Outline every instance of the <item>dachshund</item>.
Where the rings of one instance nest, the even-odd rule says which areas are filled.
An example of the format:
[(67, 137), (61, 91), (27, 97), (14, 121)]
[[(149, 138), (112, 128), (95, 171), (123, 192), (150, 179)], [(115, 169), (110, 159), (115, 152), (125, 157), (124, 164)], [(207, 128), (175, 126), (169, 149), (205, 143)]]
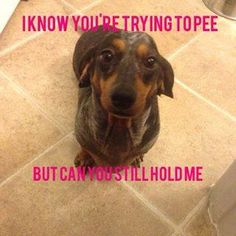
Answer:
[(100, 25), (97, 31), (88, 31), (82, 34), (75, 47), (73, 58), (73, 68), (79, 84), (79, 98), (75, 126), (75, 136), (81, 147), (81, 150), (75, 159), (75, 166), (82, 166), (86, 168), (94, 166), (122, 166), (131, 165), (139, 167), (144, 155), (153, 146), (157, 139), (160, 128), (160, 122), (157, 95), (163, 94), (169, 97), (173, 98), (174, 71), (168, 61), (161, 56), (152, 37), (144, 32), (130, 32), (119, 29), (116, 32), (104, 31)]

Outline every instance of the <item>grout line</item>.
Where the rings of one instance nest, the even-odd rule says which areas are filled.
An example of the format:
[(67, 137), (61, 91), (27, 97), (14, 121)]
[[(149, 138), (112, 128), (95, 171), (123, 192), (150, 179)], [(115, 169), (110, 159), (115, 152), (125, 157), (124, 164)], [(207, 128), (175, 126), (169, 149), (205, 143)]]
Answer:
[(37, 108), (40, 113), (51, 123), (57, 128), (59, 129), (59, 131), (63, 134), (65, 134), (69, 131), (65, 128), (67, 127), (64, 127), (56, 120), (41, 107), (41, 105), (39, 105), (35, 98), (26, 91), (23, 87), (13, 80), (9, 78), (9, 76), (4, 73), (4, 72), (0, 70), (0, 75), (1, 75), (3, 79), (7, 80), (11, 86), (15, 91), (26, 99), (26, 103), (27, 102), (32, 105), (33, 108)]
[(209, 205), (207, 211), (210, 221), (211, 225), (212, 224), (215, 229), (217, 236), (221, 236), (220, 235), (219, 229), (217, 223), (213, 221), (212, 216), (210, 212), (210, 210)]
[(233, 20), (227, 19), (229, 18), (222, 17), (222, 22), (226, 23), (231, 26), (235, 26), (235, 21)]
[(78, 9), (73, 5), (65, 0), (61, 0), (62, 4), (63, 4), (71, 10), (77, 11)]
[(226, 117), (231, 120), (231, 121), (236, 122), (236, 117), (231, 114), (214, 103), (208, 99), (203, 96), (199, 93), (194, 90), (184, 83), (177, 79), (175, 79), (175, 82), (190, 93), (206, 103), (213, 108), (224, 115)]
[(75, 6), (68, 2), (66, 1), (68, 0), (62, 0), (60, 1), (72, 10), (75, 10), (75, 12), (71, 14), (79, 13), (83, 13), (81, 12), (86, 11), (102, 2), (104, 0), (98, 0), (94, 1), (86, 6), (85, 6), (80, 9), (79, 9)]
[(69, 15), (70, 17), (74, 15), (77, 15), (84, 16), (84, 12), (83, 14), (82, 12), (77, 10), (77, 11), (74, 12)]
[[(167, 55), (167, 59), (171, 61), (173, 59), (182, 51), (190, 45), (194, 43), (200, 36), (204, 34), (203, 30), (202, 32), (201, 32), (197, 34), (189, 40), (189, 41), (178, 48), (172, 53), (168, 56)], [(221, 20), (220, 18), (218, 22), (222, 22), (221, 21), (223, 22), (222, 18)], [(231, 23), (230, 21), (229, 23)]]
[[(24, 45), (29, 42), (46, 33), (48, 32), (46, 31), (40, 31), (42, 32), (38, 32), (34, 33), (28, 37), (25, 38), (21, 40), (17, 41), (5, 49), (1, 50), (0, 53), (0, 57), (2, 57), (11, 52)], [(68, 16), (70, 16), (76, 13), (80, 13), (80, 11), (65, 0), (61, 0), (62, 4), (63, 4), (72, 10), (73, 10), (77, 11), (72, 13)], [(102, 0), (98, 0), (100, 1)], [(95, 5), (94, 3), (93, 5)]]
[(94, 1), (86, 6), (87, 7), (82, 7), (84, 8), (80, 9), (81, 12), (85, 12), (91, 8), (94, 8), (92, 7), (96, 6), (104, 0), (97, 0), (95, 1)]
[[(78, 15), (83, 16), (85, 15), (80, 11), (76, 10), (76, 11), (72, 13), (69, 15), (70, 19), (70, 22), (72, 23), (70, 23), (73, 27), (73, 23), (71, 22), (72, 20), (72, 16)], [(73, 31), (79, 34), (84, 33), (84, 32), (80, 30), (80, 26), (77, 31)]]
[[(40, 31), (42, 32), (38, 32), (34, 33), (28, 37), (25, 38), (21, 40), (17, 41), (5, 49), (1, 50), (0, 53), (0, 57), (2, 57), (11, 52), (22, 46), (31, 41), (35, 39), (41, 35), (47, 33), (47, 31)], [(76, 13), (80, 13), (80, 11), (71, 4), (69, 3), (65, 0), (61, 0), (62, 3), (66, 6), (72, 10), (75, 10), (76, 12), (70, 14), (69, 16), (70, 16)], [(94, 1), (93, 3), (88, 5), (88, 8), (91, 5), (96, 5)], [(98, 0), (98, 2), (102, 1), (103, 0)]]
[(24, 39), (17, 42), (10, 46), (5, 49), (4, 48), (1, 52), (0, 50), (0, 57), (4, 56), (9, 53), (18, 48), (35, 39), (41, 35), (45, 33), (46, 32), (39, 32), (35, 33), (32, 35)]
[[(194, 90), (186, 84), (183, 82), (175, 78), (175, 82), (190, 93), (206, 103), (210, 106), (215, 109), (226, 117), (230, 119), (231, 121), (236, 122), (236, 117), (225, 110), (208, 99), (203, 96), (199, 93)], [(186, 48), (197, 40), (203, 33), (204, 32), (202, 32), (198, 34), (185, 44), (179, 48), (173, 53), (168, 56), (167, 55), (167, 59), (171, 61), (172, 60), (181, 52)]]
[(136, 190), (129, 184), (124, 181), (119, 182), (124, 186), (131, 192), (135, 195), (135, 197), (139, 199), (143, 204), (157, 216), (173, 228), (175, 231), (178, 230), (178, 226), (170, 219), (156, 207), (152, 204), (141, 194)]
[(234, 161), (232, 161), (232, 162), (228, 164), (226, 168), (224, 169), (223, 173), (219, 176), (218, 177), (210, 187), (209, 196), (209, 203), (207, 207), (209, 208), (207, 210), (210, 221), (213, 226), (214, 227), (217, 234), (216, 236), (220, 236), (219, 227), (218, 229), (217, 223), (213, 221), (212, 216), (210, 211), (211, 201), (211, 197), (212, 191), (213, 191), (215, 186), (219, 181), (225, 174)]
[(67, 134), (52, 145), (44, 150), (44, 151), (35, 157), (29, 162), (27, 164), (20, 168), (13, 174), (4, 180), (0, 183), (0, 188), (4, 186), (4, 185), (10, 181), (22, 171), (25, 169), (34, 162), (39, 159), (44, 155), (50, 151), (56, 146), (62, 142), (67, 138), (73, 134), (73, 131)]
[(178, 50), (176, 50), (168, 56), (167, 55), (167, 59), (171, 61), (172, 60), (177, 56), (175, 55), (177, 55), (190, 45), (194, 43), (202, 34), (203, 36), (203, 32), (201, 32), (196, 35), (186, 43), (178, 48), (176, 49)]
[(207, 196), (202, 197), (202, 198), (197, 204), (190, 212), (185, 218), (179, 226), (181, 228), (183, 228), (187, 226), (190, 222), (196, 215), (202, 207), (206, 204), (208, 200), (209, 194), (205, 195)]

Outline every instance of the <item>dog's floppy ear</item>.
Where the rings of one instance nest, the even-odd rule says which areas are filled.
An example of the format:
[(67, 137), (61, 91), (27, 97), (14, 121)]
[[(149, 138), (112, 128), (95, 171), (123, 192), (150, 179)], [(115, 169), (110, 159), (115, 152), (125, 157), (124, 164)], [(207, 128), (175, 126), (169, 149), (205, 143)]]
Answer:
[(77, 42), (75, 48), (73, 58), (73, 65), (74, 71), (79, 82), (79, 87), (86, 87), (90, 86), (90, 82), (94, 72), (95, 66), (95, 60), (97, 49), (98, 49), (101, 42), (109, 35), (115, 33), (108, 31), (104, 31), (103, 26), (99, 26), (99, 27), (83, 33)]
[(95, 47), (88, 49), (82, 56), (81, 54), (83, 53), (79, 53), (79, 49), (78, 51), (76, 46), (73, 58), (73, 68), (77, 78), (79, 82), (79, 87), (82, 88), (90, 86), (90, 82), (91, 78), (93, 75), (94, 71), (94, 67), (95, 61), (94, 62), (95, 52)]
[(163, 94), (172, 98), (174, 97), (173, 94), (172, 90), (174, 82), (174, 73), (172, 67), (168, 61), (164, 58), (161, 55), (158, 61), (160, 64), (161, 68), (161, 72), (162, 78), (161, 85), (159, 85), (159, 87), (157, 91), (158, 96), (159, 95)]

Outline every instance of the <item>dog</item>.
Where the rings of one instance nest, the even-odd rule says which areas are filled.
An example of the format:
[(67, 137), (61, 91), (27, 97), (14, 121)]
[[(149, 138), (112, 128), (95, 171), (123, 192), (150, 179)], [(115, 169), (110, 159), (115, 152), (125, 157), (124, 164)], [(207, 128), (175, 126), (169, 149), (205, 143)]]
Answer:
[(129, 32), (120, 29), (116, 32), (104, 31), (100, 26), (96, 32), (90, 31), (83, 33), (76, 44), (73, 57), (73, 68), (79, 84), (79, 99), (75, 125), (75, 132), (76, 138), (81, 147), (81, 151), (75, 158), (75, 166), (83, 166), (86, 168), (94, 166), (124, 166), (131, 165), (139, 167), (144, 155), (153, 146), (157, 139), (160, 128), (160, 122), (157, 95), (163, 94), (173, 99), (174, 72), (169, 62), (161, 56), (152, 37), (144, 32)]

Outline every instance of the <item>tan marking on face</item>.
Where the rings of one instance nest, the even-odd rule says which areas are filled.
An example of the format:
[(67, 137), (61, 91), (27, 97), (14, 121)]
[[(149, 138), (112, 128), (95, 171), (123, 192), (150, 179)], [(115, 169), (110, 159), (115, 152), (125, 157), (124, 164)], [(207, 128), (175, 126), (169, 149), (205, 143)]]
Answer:
[(117, 39), (115, 39), (112, 41), (112, 45), (121, 51), (125, 51), (126, 45), (124, 40), (116, 38)]
[(139, 57), (142, 57), (148, 54), (149, 50), (149, 49), (148, 45), (147, 45), (143, 43), (142, 43), (137, 47), (136, 51)]
[(82, 77), (87, 73), (90, 63), (87, 63), (84, 67), (81, 73), (81, 77)]
[(96, 72), (95, 72), (92, 78), (92, 83), (96, 91), (100, 94), (101, 90), (100, 85), (100, 81), (98, 76), (97, 76)]
[(149, 91), (150, 91), (151, 87), (151, 85), (149, 84), (145, 84), (140, 77), (137, 77), (136, 80), (135, 84), (136, 90), (138, 94), (138, 98), (140, 99), (141, 98), (145, 98)]
[(111, 105), (111, 101), (109, 95), (113, 85), (117, 78), (117, 74), (115, 72), (114, 74), (110, 76), (110, 77), (105, 80), (100, 80), (101, 96), (101, 104), (102, 104), (104, 108), (108, 110)]
[(137, 95), (136, 100), (134, 104), (132, 110), (133, 108), (134, 113), (140, 113), (142, 112), (144, 108), (146, 103), (146, 99), (152, 90), (153, 89), (153, 85), (151, 84), (145, 84), (140, 77), (137, 76), (135, 80), (135, 90), (137, 91)]

